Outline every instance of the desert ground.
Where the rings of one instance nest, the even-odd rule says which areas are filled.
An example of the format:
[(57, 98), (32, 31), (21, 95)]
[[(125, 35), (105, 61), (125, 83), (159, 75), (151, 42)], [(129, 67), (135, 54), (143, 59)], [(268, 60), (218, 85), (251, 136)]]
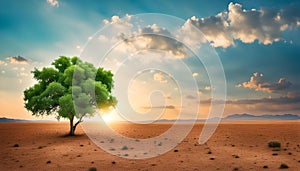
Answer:
[[(284, 163), (288, 165), (288, 170), (300, 171), (300, 121), (269, 121), (243, 122), (236, 121), (234, 122), (225, 122), (220, 124), (216, 131), (206, 144), (200, 145), (197, 143), (199, 134), (204, 124), (196, 124), (190, 133), (177, 147), (162, 155), (154, 158), (137, 160), (121, 158), (110, 154), (95, 145), (87, 136), (80, 127), (76, 130), (77, 136), (69, 137), (64, 135), (69, 131), (68, 123), (51, 122), (47, 123), (0, 123), (0, 130), (1, 140), (0, 145), (1, 151), (0, 158), (0, 170), (81, 170), (85, 171), (95, 169), (100, 170), (204, 170), (279, 170), (280, 165)], [(114, 129), (125, 136), (139, 138), (144, 138), (156, 136), (169, 128), (172, 124), (157, 124), (141, 125), (124, 123), (112, 124)], [(268, 142), (272, 140), (277, 140), (281, 142), (281, 148), (276, 150), (268, 147)]]

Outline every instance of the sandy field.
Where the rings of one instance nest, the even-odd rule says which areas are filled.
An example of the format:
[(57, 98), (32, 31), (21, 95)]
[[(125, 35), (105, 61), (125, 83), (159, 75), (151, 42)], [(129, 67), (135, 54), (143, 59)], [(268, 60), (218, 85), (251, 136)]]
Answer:
[[(204, 124), (196, 124), (190, 133), (177, 147), (162, 155), (154, 158), (138, 160), (121, 158), (110, 154), (95, 145), (84, 133), (80, 127), (76, 130), (77, 136), (70, 137), (64, 136), (68, 131), (68, 123), (0, 123), (0, 130), (1, 140), (0, 145), (1, 151), (0, 158), (0, 170), (81, 170), (86, 171), (95, 169), (100, 170), (162, 170), (166, 171), (171, 170), (230, 170), (279, 170), (280, 165), (284, 163), (288, 165), (288, 170), (296, 171), (300, 169), (300, 121), (280, 121), (273, 122), (262, 121), (260, 122), (229, 122), (220, 124), (216, 131), (206, 144), (200, 145), (197, 142), (199, 134)], [(137, 138), (144, 138), (156, 136), (169, 128), (172, 124), (161, 124), (139, 125), (133, 124), (119, 123), (111, 125), (114, 129), (125, 136)], [(268, 147), (269, 140), (277, 140), (281, 142), (281, 148), (276, 150)]]

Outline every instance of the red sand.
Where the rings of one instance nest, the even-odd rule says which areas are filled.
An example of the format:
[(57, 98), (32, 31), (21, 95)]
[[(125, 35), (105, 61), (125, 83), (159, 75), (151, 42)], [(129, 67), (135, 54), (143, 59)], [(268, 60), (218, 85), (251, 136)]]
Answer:
[[(232, 122), (222, 123), (208, 142), (204, 145), (198, 145), (197, 140), (203, 124), (197, 124), (185, 140), (175, 148), (179, 152), (174, 152), (174, 149), (165, 154), (151, 159), (135, 160), (124, 159), (107, 153), (92, 143), (79, 126), (77, 132), (78, 136), (70, 137), (63, 136), (68, 132), (68, 123), (0, 123), (1, 146), (0, 163), (0, 170), (89, 170), (89, 168), (94, 167), (98, 170), (199, 170), (232, 170), (237, 167), (240, 170), (277, 170), (282, 163), (288, 164), (289, 170), (300, 171), (300, 122), (296, 121), (270, 122), (265, 121), (261, 122)], [(171, 125), (167, 124), (143, 125), (127, 124), (114, 124), (113, 128), (124, 135), (131, 137), (144, 138), (155, 136), (167, 130)], [(281, 142), (281, 147), (280, 151), (274, 151), (266, 145), (271, 140), (277, 140)], [(263, 166), (268, 166), (268, 169), (263, 169)], [(20, 147), (13, 147), (16, 143)], [(211, 154), (207, 153), (211, 150)], [(115, 164), (111, 164), (114, 160)]]

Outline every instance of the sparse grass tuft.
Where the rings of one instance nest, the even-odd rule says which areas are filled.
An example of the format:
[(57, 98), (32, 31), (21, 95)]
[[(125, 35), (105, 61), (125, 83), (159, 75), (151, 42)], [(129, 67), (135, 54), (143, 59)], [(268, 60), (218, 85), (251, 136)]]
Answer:
[(127, 146), (123, 146), (122, 149), (123, 150), (128, 150), (128, 147)]
[(270, 141), (268, 144), (269, 147), (272, 148), (280, 148), (281, 147), (281, 143), (278, 141)]

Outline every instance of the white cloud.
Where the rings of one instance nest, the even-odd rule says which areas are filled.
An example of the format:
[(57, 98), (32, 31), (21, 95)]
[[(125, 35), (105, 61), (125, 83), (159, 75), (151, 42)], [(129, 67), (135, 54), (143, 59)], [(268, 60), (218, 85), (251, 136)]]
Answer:
[(9, 61), (9, 63), (14, 64), (28, 64), (29, 61), (25, 58), (20, 56), (12, 56), (14, 57), (9, 57), (5, 59)]
[[(226, 19), (227, 15), (226, 14), (228, 13), (219, 13), (218, 15), (200, 19), (194, 16), (187, 20), (186, 24), (190, 23), (194, 25), (202, 31), (206, 39), (211, 42), (214, 47), (222, 47), (226, 48), (232, 45), (234, 45), (234, 43), (229, 26), (229, 24)], [(195, 36), (198, 37), (200, 36)]]
[(22, 72), (21, 71), (20, 76), (23, 76), (26, 77), (30, 75), (27, 73)]
[(198, 89), (197, 93), (199, 94), (197, 95), (202, 95), (203, 91), (200, 89)]
[(115, 15), (116, 16), (112, 16), (110, 20), (106, 19), (103, 20), (103, 22), (105, 25), (110, 24), (114, 24), (114, 26), (121, 27), (127, 27), (131, 28), (133, 25), (130, 23), (131, 15), (127, 14), (126, 13), (125, 17), (121, 18), (120, 17)]
[(165, 75), (161, 72), (157, 73), (156, 72), (153, 76), (153, 78), (155, 81), (159, 81), (161, 83), (167, 83), (168, 81), (165, 77)]
[(160, 51), (181, 59), (186, 57), (187, 48), (181, 43), (177, 40), (173, 39), (171, 34), (167, 29), (163, 28), (160, 27), (155, 24), (151, 25), (149, 25), (143, 28), (139, 29), (138, 33), (134, 35), (129, 35), (121, 34), (117, 37), (122, 40), (124, 41), (123, 45), (118, 47), (119, 49), (124, 50), (131, 51), (131, 53), (144, 50), (160, 50)]
[(196, 17), (192, 17), (192, 18), (187, 20), (184, 24), (178, 31), (179, 32), (176, 36), (178, 39), (179, 40), (183, 42), (188, 46), (191, 48), (196, 48), (194, 49), (200, 48), (200, 44), (206, 42), (204, 35), (199, 34), (199, 29), (193, 25), (192, 20)]
[(7, 63), (5, 62), (0, 60), (0, 65), (5, 65)]
[(269, 93), (282, 91), (287, 89), (293, 84), (284, 78), (280, 78), (277, 83), (272, 83), (274, 84), (269, 83), (264, 80), (264, 75), (256, 72), (251, 76), (249, 81), (238, 84), (236, 87), (240, 88), (241, 87), (245, 88), (254, 89), (257, 91), (260, 91), (269, 92)]
[(164, 98), (167, 99), (171, 99), (171, 96), (169, 95), (164, 95)]
[(105, 42), (109, 40), (108, 39), (105, 35), (99, 35), (98, 40), (103, 41), (101, 42)]
[(282, 32), (288, 29), (292, 29), (299, 26), (300, 20), (300, 16), (297, 7), (292, 6), (282, 9), (267, 8), (255, 9), (247, 10), (243, 8), (241, 4), (231, 2), (228, 6), (228, 10), (220, 13), (215, 16), (203, 18), (192, 17), (185, 22), (187, 23), (191, 23), (201, 30), (204, 34), (208, 41), (212, 43), (214, 47), (221, 47), (225, 48), (235, 45), (235, 40), (239, 40), (245, 43), (252, 43), (257, 40), (259, 43), (267, 45), (282, 40)]
[(211, 90), (211, 87), (210, 86), (206, 86), (203, 88), (207, 91)]
[(47, 3), (54, 7), (58, 7), (59, 5), (59, 1), (57, 0), (47, 0)]
[(200, 76), (199, 75), (199, 73), (196, 73), (196, 72), (191, 75), (194, 77)]

